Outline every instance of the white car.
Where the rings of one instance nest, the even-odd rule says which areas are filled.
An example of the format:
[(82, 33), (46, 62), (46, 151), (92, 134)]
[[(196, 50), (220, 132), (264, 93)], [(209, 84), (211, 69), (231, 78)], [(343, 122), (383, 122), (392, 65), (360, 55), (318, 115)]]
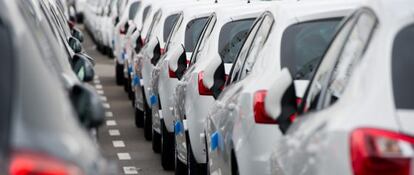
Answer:
[[(185, 71), (185, 73), (175, 89), (175, 105), (174, 109), (175, 123), (174, 127), (176, 143), (177, 164), (183, 164), (179, 166), (187, 166), (190, 174), (197, 174), (206, 173), (206, 157), (204, 140), (200, 140), (200, 135), (203, 131), (205, 118), (209, 109), (213, 104), (215, 100), (212, 92), (201, 83), (206, 72), (211, 71), (214, 75), (216, 71), (219, 77), (224, 77), (226, 72), (230, 71), (231, 64), (236, 57), (247, 35), (255, 20), (264, 10), (271, 3), (267, 2), (252, 2), (250, 3), (242, 2), (231, 7), (227, 7), (217, 10), (203, 32), (197, 44), (188, 67)], [(210, 66), (216, 67), (214, 69), (206, 70)]]
[(115, 65), (115, 69), (116, 83), (119, 85), (123, 84), (125, 80), (125, 76), (126, 72), (124, 66), (124, 62), (127, 58), (126, 49), (126, 43), (129, 38), (125, 36), (131, 35), (136, 28), (136, 24), (132, 22), (139, 10), (140, 10), (141, 2), (140, 0), (132, 0), (128, 1), (124, 8), (120, 7), (121, 11), (123, 8), (122, 14), (119, 18), (119, 21), (116, 25), (113, 32), (114, 34), (114, 47)]
[(347, 15), (358, 6), (356, 2), (332, 1), (305, 1), (301, 2), (278, 2), (265, 12), (252, 30), (235, 63), (225, 89), (210, 112), (205, 129), (209, 162), (209, 173), (213, 174), (219, 172), (223, 174), (271, 174), (269, 160), (273, 145), (280, 137), (281, 133), (277, 127), (278, 121), (270, 118), (264, 110), (264, 100), (267, 95), (267, 90), (271, 87), (273, 80), (279, 82), (278, 76), (287, 70), (294, 72), (297, 95), (292, 101), (296, 104), (296, 99), (302, 97), (310, 76), (329, 45), (343, 17)]
[[(356, 174), (407, 175), (413, 173), (412, 166), (414, 155), (414, 149), (413, 90), (414, 86), (412, 79), (414, 63), (412, 59), (414, 40), (414, 0), (369, 0), (363, 1), (363, 7), (357, 10), (350, 16), (345, 21), (318, 67), (307, 90), (302, 103), (299, 107), (299, 114), (296, 120), (282, 128), (284, 135), (273, 145), (274, 149), (272, 156), (272, 173), (290, 175), (304, 174), (315, 175), (349, 175)], [(291, 85), (292, 78), (287, 73), (289, 81), (275, 84), (267, 101), (273, 104), (266, 109), (272, 117), (282, 120), (286, 120), (283, 116), (284, 111), (273, 111), (274, 107), (280, 107), (280, 89)]]
[[(231, 6), (227, 3), (219, 3), (210, 2), (206, 3), (199, 3), (192, 5), (194, 6), (184, 8), (172, 30), (166, 45), (166, 51), (164, 56), (162, 57), (153, 70), (150, 82), (150, 97), (152, 113), (153, 147), (155, 151), (160, 150), (162, 154), (162, 164), (165, 169), (174, 169), (175, 148), (174, 135), (174, 119), (172, 111), (174, 101), (172, 95), (179, 80), (176, 74), (178, 67), (177, 63), (179, 58), (180, 63), (184, 63), (181, 67), (186, 67), (189, 60), (201, 33), (209, 20), (209, 17), (217, 8), (225, 6)], [(184, 167), (176, 167), (176, 171), (179, 174), (188, 170)]]
[(175, 3), (166, 5), (162, 5), (154, 14), (150, 27), (145, 38), (145, 44), (138, 55), (134, 58), (134, 62), (138, 62), (137, 66), (140, 84), (142, 85), (142, 89), (144, 105), (144, 111), (136, 111), (143, 113), (144, 135), (147, 140), (151, 140), (152, 134), (152, 119), (150, 106), (151, 102), (149, 98), (150, 96), (150, 83), (153, 69), (156, 64), (160, 59), (164, 52), (166, 41), (174, 25), (183, 9), (188, 6), (195, 5), (196, 2), (187, 0), (183, 1), (180, 0)]

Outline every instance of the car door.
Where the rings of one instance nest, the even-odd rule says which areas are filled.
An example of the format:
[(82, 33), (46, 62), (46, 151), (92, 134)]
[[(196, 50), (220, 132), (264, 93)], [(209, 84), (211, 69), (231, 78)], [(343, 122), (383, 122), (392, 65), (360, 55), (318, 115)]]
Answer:
[(339, 171), (341, 167), (331, 167), (319, 168), (330, 162), (324, 151), (327, 151), (326, 144), (329, 136), (333, 134), (337, 137), (343, 137), (327, 130), (328, 122), (334, 118), (330, 107), (340, 98), (345, 88), (348, 84), (349, 78), (357, 66), (373, 33), (377, 23), (375, 15), (370, 10), (362, 10), (357, 12), (345, 21), (335, 38), (326, 52), (324, 57), (320, 63), (305, 95), (301, 108), (301, 114), (288, 130), (287, 133), (277, 145), (273, 156), (276, 160), (273, 164), (275, 169), (280, 173), (293, 174), (324, 174), (328, 172), (335, 172), (335, 168), (340, 174), (345, 172)]

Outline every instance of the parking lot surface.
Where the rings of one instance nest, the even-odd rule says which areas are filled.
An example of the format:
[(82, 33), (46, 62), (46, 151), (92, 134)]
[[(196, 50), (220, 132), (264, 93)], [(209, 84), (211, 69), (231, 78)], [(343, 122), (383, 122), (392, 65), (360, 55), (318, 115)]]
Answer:
[(131, 106), (131, 102), (124, 91), (122, 86), (118, 86), (115, 84), (113, 60), (102, 54), (97, 51), (96, 50), (95, 46), (88, 35), (86, 35), (84, 45), (86, 52), (91, 56), (96, 59), (96, 63), (95, 67), (97, 75), (92, 83), (105, 102), (104, 105), (105, 108), (106, 122), (98, 131), (98, 142), (102, 149), (103, 154), (109, 159), (113, 161), (116, 161), (119, 167), (119, 174), (162, 175), (173, 174), (172, 172), (164, 171), (161, 166), (160, 161), (160, 156), (152, 151), (151, 147), (151, 143), (145, 140), (142, 129), (134, 127), (134, 112)]

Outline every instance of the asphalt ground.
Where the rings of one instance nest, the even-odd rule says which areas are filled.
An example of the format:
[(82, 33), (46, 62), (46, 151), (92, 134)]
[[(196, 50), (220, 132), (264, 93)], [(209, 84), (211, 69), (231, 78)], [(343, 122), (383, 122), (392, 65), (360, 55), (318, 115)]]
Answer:
[(117, 163), (119, 168), (119, 174), (162, 175), (173, 174), (173, 172), (164, 171), (161, 165), (161, 160), (160, 155), (153, 152), (151, 142), (145, 140), (142, 128), (136, 128), (134, 124), (134, 111), (130, 100), (129, 99), (122, 86), (117, 86), (115, 82), (115, 73), (114, 60), (98, 52), (95, 45), (86, 31), (84, 31), (85, 37), (83, 44), (85, 51), (96, 60), (95, 70), (97, 75), (92, 83), (95, 87), (103, 100), (106, 112), (106, 122), (97, 132), (98, 138), (98, 142), (101, 147), (103, 153), (108, 159)]

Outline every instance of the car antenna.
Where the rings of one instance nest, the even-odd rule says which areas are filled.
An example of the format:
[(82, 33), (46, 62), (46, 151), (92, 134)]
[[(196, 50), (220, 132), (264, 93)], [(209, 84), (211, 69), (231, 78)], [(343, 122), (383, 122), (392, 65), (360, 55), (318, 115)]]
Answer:
[(218, 0), (215, 0), (215, 3), (218, 3)]
[(248, 5), (251, 1), (249, 0), (247, 0)]

